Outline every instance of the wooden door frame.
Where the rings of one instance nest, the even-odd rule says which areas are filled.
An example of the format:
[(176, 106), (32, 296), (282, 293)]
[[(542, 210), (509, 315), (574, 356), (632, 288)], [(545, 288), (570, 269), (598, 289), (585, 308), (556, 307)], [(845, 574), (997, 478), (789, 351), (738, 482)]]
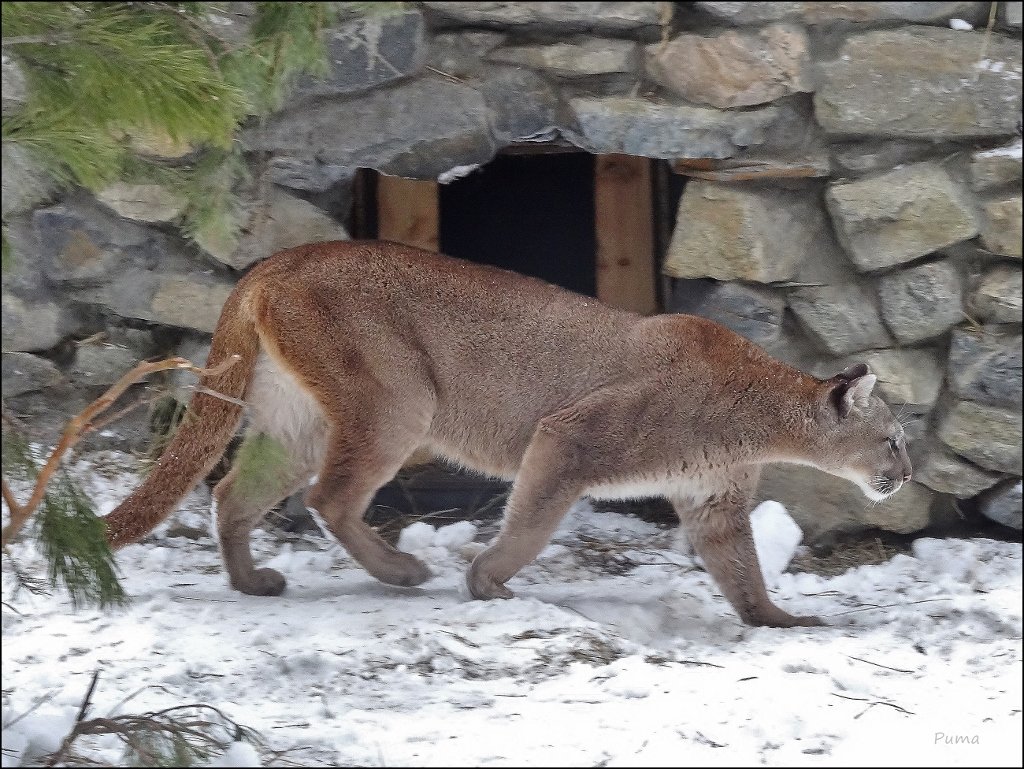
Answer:
[[(594, 198), (596, 252), (595, 257), (596, 297), (610, 305), (647, 315), (659, 311), (654, 235), (653, 160), (637, 156), (611, 154), (595, 156)], [(439, 190), (437, 181), (378, 175), (376, 187), (377, 229), (379, 239), (396, 241), (433, 251), (438, 251), (440, 239)], [(533, 145), (529, 150), (534, 153), (541, 151)], [(566, 151), (558, 146), (551, 151)]]

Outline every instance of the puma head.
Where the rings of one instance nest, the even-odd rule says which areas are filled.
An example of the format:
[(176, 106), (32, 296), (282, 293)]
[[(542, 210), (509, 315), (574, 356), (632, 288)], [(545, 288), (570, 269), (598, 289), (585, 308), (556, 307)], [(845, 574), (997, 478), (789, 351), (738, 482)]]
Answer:
[(903, 426), (882, 399), (872, 393), (877, 378), (862, 362), (852, 366), (822, 383), (818, 420), (825, 433), (824, 450), (814, 463), (819, 469), (855, 482), (871, 501), (882, 501), (894, 493), (911, 478), (912, 468), (907, 452)]

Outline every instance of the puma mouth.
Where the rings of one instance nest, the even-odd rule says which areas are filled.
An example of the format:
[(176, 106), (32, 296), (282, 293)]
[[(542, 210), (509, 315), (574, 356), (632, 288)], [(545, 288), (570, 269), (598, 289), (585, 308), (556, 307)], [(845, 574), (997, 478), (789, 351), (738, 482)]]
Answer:
[(902, 482), (883, 475), (878, 475), (865, 477), (849, 472), (841, 475), (854, 483), (871, 502), (880, 502), (886, 500), (902, 487)]
[(866, 496), (873, 501), (879, 502), (884, 500), (891, 496), (902, 487), (902, 482), (885, 476), (872, 476), (868, 483), (859, 483)]

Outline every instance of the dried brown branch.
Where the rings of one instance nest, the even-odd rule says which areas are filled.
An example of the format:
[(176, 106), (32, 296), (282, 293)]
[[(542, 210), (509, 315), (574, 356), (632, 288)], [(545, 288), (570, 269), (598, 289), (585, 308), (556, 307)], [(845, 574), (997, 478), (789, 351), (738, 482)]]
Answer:
[[(72, 746), (82, 736), (114, 735), (146, 765), (163, 765), (166, 758), (155, 751), (154, 736), (181, 743), (198, 756), (215, 751), (223, 751), (233, 739), (245, 735), (255, 741), (256, 734), (232, 720), (216, 707), (200, 703), (172, 707), (139, 715), (125, 715), (78, 720), (57, 750), (46, 757), (46, 766), (55, 766), (72, 756)], [(206, 710), (213, 715), (208, 719), (198, 714)]]
[(868, 708), (853, 717), (858, 718), (865, 713), (869, 709), (877, 705), (884, 705), (892, 708), (902, 713), (910, 715), (915, 715), (915, 713), (906, 709), (899, 705), (894, 703), (882, 700), (872, 700), (867, 698), (857, 697), (840, 694), (835, 692), (831, 692), (832, 695), (843, 699), (860, 702), (864, 702), (868, 703)]
[(913, 673), (914, 671), (896, 668), (885, 665), (865, 659), (851, 655), (846, 655), (851, 659), (875, 666), (881, 668), (901, 673)]
[(110, 424), (121, 419), (129, 413), (143, 406), (149, 406), (161, 397), (159, 393), (145, 398), (141, 398), (119, 410), (97, 421), (93, 422), (90, 428), (91, 431), (98, 431)]
[(996, 20), (998, 3), (991, 1), (990, 5), (988, 21), (981, 45), (977, 62), (973, 76), (972, 82), (977, 84), (983, 70), (982, 65), (985, 59), (989, 46)]
[(878, 605), (866, 605), (861, 607), (827, 615), (829, 617), (836, 617), (867, 611), (890, 608), (895, 608), (934, 602), (949, 601), (954, 599), (947, 597), (924, 599), (902, 603), (898, 603)]
[(24, 504), (18, 504), (5, 479), (2, 481), (3, 497), (10, 510), (10, 521), (1, 534), (4, 548), (24, 525), (43, 499), (47, 484), (67, 452), (83, 435), (97, 427), (96, 418), (105, 411), (132, 385), (153, 373), (174, 369), (191, 371), (200, 376), (212, 376), (220, 374), (238, 361), (240, 356), (234, 355), (216, 366), (205, 369), (197, 366), (187, 359), (178, 357), (157, 361), (140, 363), (124, 375), (106, 391), (69, 422), (58, 443), (51, 453), (39, 474), (29, 500)]
[(425, 69), (433, 72), (441, 76), (454, 83), (464, 83), (466, 81), (454, 75), (428, 65), (425, 65)]

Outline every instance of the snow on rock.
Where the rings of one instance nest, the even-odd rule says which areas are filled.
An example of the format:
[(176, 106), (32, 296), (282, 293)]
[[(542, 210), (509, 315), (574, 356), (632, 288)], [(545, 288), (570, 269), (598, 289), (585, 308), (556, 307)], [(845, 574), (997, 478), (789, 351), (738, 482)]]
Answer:
[(780, 503), (771, 500), (760, 503), (750, 514), (752, 531), (757, 553), (765, 583), (769, 587), (774, 587), (794, 556), (802, 538), (802, 532), (799, 526)]
[(432, 548), (439, 548), (456, 553), (463, 547), (473, 541), (477, 533), (477, 527), (469, 521), (460, 521), (453, 524), (436, 528), (431, 525), (421, 521), (416, 521), (403, 528), (399, 535), (398, 549), (408, 552), (422, 551)]
[[(750, 514), (752, 533), (758, 558), (765, 583), (769, 588), (774, 587), (794, 556), (802, 539), (802, 531), (782, 504), (770, 500), (761, 503)], [(682, 556), (691, 556), (703, 568), (703, 561), (695, 555), (690, 541), (682, 527), (678, 527), (673, 539), (672, 548)]]
[(1014, 158), (1021, 158), (1024, 147), (1024, 142), (1019, 139), (1011, 144), (975, 153), (976, 157), (983, 158), (1005, 157)]
[(429, 524), (417, 521), (410, 524), (401, 531), (397, 545), (400, 550), (407, 552), (412, 552), (432, 546), (436, 532), (436, 528)]
[[(66, 734), (95, 669), (103, 669), (90, 707), (94, 715), (138, 713), (191, 703), (209, 703), (260, 734), (274, 753), (257, 755), (239, 743), (210, 765), (245, 766), (264, 764), (395, 766), (622, 765), (770, 765), (980, 766), (1021, 764), (1022, 545), (985, 539), (922, 539), (886, 563), (860, 566), (831, 578), (808, 573), (779, 573), (771, 598), (790, 613), (823, 615), (830, 626), (787, 630), (743, 626), (708, 574), (671, 548), (674, 529), (601, 510), (585, 500), (574, 507), (550, 550), (507, 583), (518, 597), (504, 601), (469, 601), (461, 590), (468, 564), (456, 555), (474, 534), (465, 523), (437, 528), (421, 522), (402, 533), (402, 548), (426, 552), (434, 578), (412, 589), (378, 583), (320, 534), (280, 535), (257, 531), (252, 546), (258, 564), (281, 563), (289, 586), (280, 598), (246, 596), (229, 589), (214, 540), (158, 535), (118, 551), (118, 566), (133, 603), (119, 611), (73, 610), (63, 590), (46, 597), (18, 589), (11, 563), (30, 575), (45, 575), (45, 562), (31, 541), (17, 540), (3, 560), (3, 766), (30, 764)], [(781, 571), (796, 544), (781, 506), (769, 505), (753, 518), (762, 559)], [(129, 475), (111, 472), (86, 478), (95, 494), (112, 504), (137, 484)], [(86, 738), (77, 747), (94, 763), (124, 764), (117, 740)], [(203, 514), (201, 500), (186, 505), (185, 516)]]
[(439, 527), (434, 535), (433, 542), (434, 546), (441, 547), (454, 551), (473, 541), (477, 533), (477, 527), (469, 521), (460, 521), (450, 525)]
[(437, 177), (438, 184), (448, 184), (458, 179), (463, 178), (479, 168), (479, 164), (470, 164), (468, 165), (459, 165), (441, 173)]
[(970, 31), (974, 29), (972, 24), (962, 19), (957, 18), (949, 19), (949, 25), (952, 29), (960, 31)]

